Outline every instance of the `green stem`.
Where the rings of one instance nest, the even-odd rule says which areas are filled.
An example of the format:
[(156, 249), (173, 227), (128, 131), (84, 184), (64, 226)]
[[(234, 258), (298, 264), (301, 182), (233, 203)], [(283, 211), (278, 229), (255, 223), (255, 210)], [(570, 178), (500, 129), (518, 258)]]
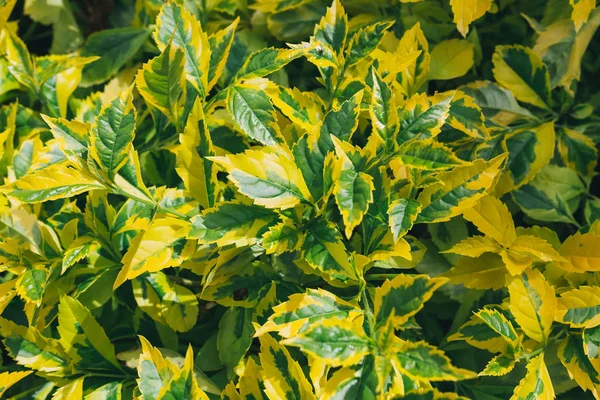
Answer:
[(368, 297), (367, 291), (365, 287), (363, 287), (361, 294), (362, 301), (363, 303), (363, 307), (365, 311), (365, 314), (367, 318), (367, 322), (369, 327), (370, 334), (374, 334), (375, 330), (374, 317), (373, 313), (371, 310)]
[(372, 274), (365, 276), (365, 280), (370, 281), (379, 281), (388, 279), (392, 279), (398, 276), (400, 274), (394, 273), (389, 273), (387, 274), (383, 273), (381, 274)]

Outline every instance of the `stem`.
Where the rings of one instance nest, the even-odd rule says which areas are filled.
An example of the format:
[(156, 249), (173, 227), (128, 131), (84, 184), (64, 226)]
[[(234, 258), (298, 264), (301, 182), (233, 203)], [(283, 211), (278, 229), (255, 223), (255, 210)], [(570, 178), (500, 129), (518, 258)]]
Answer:
[(398, 276), (398, 274), (393, 273), (389, 273), (387, 274), (383, 273), (381, 274), (373, 274), (365, 276), (365, 280), (370, 281), (379, 281), (388, 279), (392, 279)]
[(177, 211), (169, 207), (164, 207), (159, 204), (153, 200), (148, 199), (134, 196), (124, 191), (119, 188), (113, 188), (113, 193), (119, 195), (126, 197), (144, 204), (149, 206), (154, 207), (159, 211), (166, 213), (171, 214), (185, 220), (188, 220), (188, 216)]
[(364, 305), (363, 305), (367, 319), (368, 324), (369, 328), (370, 334), (373, 334), (375, 331), (374, 316), (371, 310), (370, 306), (367, 292), (365, 287), (364, 286), (361, 295), (362, 301)]

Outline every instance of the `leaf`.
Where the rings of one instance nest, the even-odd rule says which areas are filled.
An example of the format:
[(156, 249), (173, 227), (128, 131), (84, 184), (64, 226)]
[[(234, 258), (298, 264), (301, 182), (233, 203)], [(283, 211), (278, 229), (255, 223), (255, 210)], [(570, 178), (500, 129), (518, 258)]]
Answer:
[(406, 234), (412, 227), (417, 217), (421, 210), (421, 205), (416, 200), (401, 198), (391, 203), (387, 212), (389, 216), (389, 223), (393, 236), (395, 243)]
[(2, 382), (0, 389), (0, 396), (2, 396), (5, 392), (7, 390), (12, 386), (19, 381), (32, 373), (32, 371), (19, 371), (15, 372), (6, 372), (0, 373), (0, 382)]
[(265, 393), (271, 399), (277, 399), (282, 398), (299, 400), (310, 399), (314, 399), (310, 385), (297, 361), (292, 358), (287, 349), (277, 342), (269, 335), (262, 335), (259, 340), (261, 345), (259, 354), (261, 365), (261, 373), (265, 387)]
[(167, 268), (180, 265), (183, 261), (183, 257), (182, 252), (189, 251), (185, 249), (186, 242), (185, 238), (189, 231), (190, 227), (188, 222), (182, 220), (171, 218), (154, 219), (145, 230), (140, 231), (130, 243), (129, 248), (121, 261), (123, 266), (114, 284), (113, 289), (115, 289), (127, 280), (132, 279), (146, 272), (155, 272)]
[(323, 359), (328, 365), (335, 366), (349, 366), (357, 363), (371, 351), (371, 343), (369, 339), (365, 334), (361, 327), (362, 317), (355, 320), (347, 320), (336, 318), (330, 318), (326, 319), (321, 319), (309, 325), (305, 330), (301, 331), (296, 335), (280, 342), (285, 345), (297, 346), (304, 352), (317, 359)]
[(480, 319), (484, 321), (488, 326), (491, 329), (502, 337), (506, 342), (508, 347), (502, 352), (508, 352), (513, 355), (517, 353), (521, 344), (521, 341), (511, 322), (499, 311), (495, 309), (484, 308), (475, 314)]
[(517, 362), (517, 360), (513, 357), (502, 354), (496, 356), (488, 363), (483, 371), (478, 375), (483, 376), (503, 376), (511, 372), (514, 368)]
[(576, 233), (566, 239), (561, 246), (559, 250), (560, 255), (568, 261), (558, 264), (562, 268), (575, 272), (600, 271), (600, 248), (598, 245), (599, 235), (591, 233), (584, 234)]
[(463, 284), (467, 287), (473, 289), (490, 289), (497, 290), (505, 286), (506, 282), (506, 278), (501, 275), (505, 275), (505, 265), (501, 258), (497, 255), (488, 253), (482, 255), (475, 259), (467, 258), (461, 258), (456, 265), (456, 266), (442, 276), (449, 278), (451, 283), (456, 284)]
[(128, 160), (128, 157), (133, 148), (132, 144), (135, 132), (136, 111), (135, 111), (131, 89), (123, 92), (109, 104), (103, 107), (100, 113), (96, 118), (90, 134), (90, 144), (89, 150), (90, 154), (108, 176), (113, 180), (119, 170), (124, 167)]
[(583, 345), (581, 338), (574, 335), (568, 334), (560, 343), (557, 352), (558, 357), (567, 370), (571, 379), (575, 380), (578, 385), (585, 391), (590, 390), (594, 396), (600, 388), (600, 380), (597, 371), (592, 364), (584, 352)]
[(335, 399), (354, 398), (361, 398), (361, 396), (375, 398), (377, 391), (377, 384), (375, 358), (372, 356), (367, 356), (357, 364), (349, 367), (344, 367), (336, 370), (326, 382), (321, 398), (331, 400)]
[(109, 29), (94, 33), (87, 38), (86, 42), (81, 50), (81, 56), (85, 57), (96, 56), (100, 57), (98, 60), (84, 67), (81, 86), (87, 87), (104, 82), (116, 74), (120, 69), (124, 65), (134, 56), (147, 40), (151, 32), (145, 28), (126, 27), (126, 28)]
[(349, 141), (357, 128), (359, 122), (360, 106), (363, 95), (363, 91), (358, 91), (357, 93), (337, 107), (334, 106), (325, 116), (320, 130), (322, 135), (326, 136), (328, 139), (331, 134), (342, 141)]
[(476, 104), (481, 108), (486, 118), (503, 125), (507, 125), (512, 122), (521, 119), (529, 119), (534, 117), (527, 109), (520, 106), (511, 91), (503, 88), (497, 84), (487, 81), (476, 81), (460, 88), (460, 91), (465, 93), (474, 99)]
[(592, 139), (584, 134), (572, 129), (564, 128), (559, 131), (558, 142), (558, 150), (565, 165), (575, 171), (581, 176), (587, 178), (591, 177), (597, 165), (598, 151)]
[(252, 53), (246, 60), (234, 78), (235, 82), (260, 78), (278, 71), (290, 62), (303, 55), (303, 51), (296, 49), (285, 49), (265, 48)]
[(504, 161), (504, 156), (499, 156), (489, 161), (475, 160), (472, 164), (456, 167), (450, 171), (439, 174), (438, 179), (444, 184), (434, 184), (425, 188), (416, 199), (421, 205), (422, 210), (415, 223), (427, 223), (447, 221), (451, 218), (460, 214), (465, 210), (473, 206), (493, 185), (496, 177), (499, 173), (499, 169)]
[(404, 56), (417, 52), (419, 54), (415, 62), (401, 72), (401, 85), (403, 93), (408, 96), (415, 95), (428, 78), (430, 65), (429, 45), (421, 27), (420, 22), (417, 22), (409, 29), (403, 35), (398, 45), (397, 53)]
[(519, 100), (533, 105), (543, 109), (549, 109), (550, 99), (550, 80), (547, 68), (538, 55), (534, 53), (531, 49), (518, 45), (511, 46), (498, 46), (493, 56), (494, 70), (494, 76), (497, 82), (513, 92), (514, 96)]
[(374, 188), (372, 176), (357, 170), (349, 156), (340, 146), (336, 144), (336, 153), (338, 157), (337, 166), (339, 173), (338, 179), (334, 183), (333, 193), (344, 222), (346, 238), (350, 238), (355, 227), (359, 225), (373, 200), (373, 194)]
[(296, 88), (291, 89), (280, 86), (268, 87), (267, 91), (273, 104), (288, 118), (294, 123), (298, 125), (308, 132), (312, 131), (322, 117), (323, 112), (322, 107), (322, 100), (312, 92), (302, 92)]
[(219, 184), (217, 178), (217, 169), (213, 161), (207, 158), (216, 155), (211, 137), (200, 100), (196, 99), (189, 114), (183, 133), (178, 136), (181, 144), (178, 149), (176, 171), (183, 181), (186, 189), (189, 194), (200, 203), (203, 208), (209, 208), (214, 206), (219, 194)]
[(464, 162), (457, 157), (450, 149), (441, 143), (429, 139), (410, 141), (402, 145), (398, 150), (399, 155), (396, 159), (402, 164), (416, 169), (429, 170), (438, 170), (449, 169), (459, 165), (464, 165)]
[(322, 219), (317, 219), (306, 226), (307, 231), (307, 235), (302, 246), (303, 256), (304, 260), (313, 268), (326, 274), (334, 278), (345, 281), (349, 279), (356, 279), (356, 273), (353, 266), (350, 261), (350, 256), (343, 242), (340, 234), (333, 224)]
[(464, 91), (457, 91), (454, 96), (450, 106), (448, 121), (452, 127), (461, 131), (472, 138), (479, 139), (490, 139), (490, 135), (485, 123), (485, 118), (481, 109), (472, 97), (464, 94)]
[(278, 305), (273, 308), (273, 313), (264, 325), (257, 330), (255, 336), (259, 336), (267, 332), (276, 332), (285, 338), (293, 337), (304, 327), (310, 325), (322, 319), (328, 319), (333, 318), (354, 320), (362, 314), (362, 310), (323, 289), (308, 289), (306, 293), (297, 293), (290, 296), (288, 301)]
[(84, 380), (83, 378), (79, 378), (64, 385), (57, 389), (53, 395), (51, 400), (56, 400), (83, 399), (83, 384)]
[(237, 17), (229, 26), (208, 36), (209, 48), (211, 49), (209, 65), (207, 93), (216, 85), (216, 84), (222, 75), (229, 56), (234, 39), (235, 31), (240, 20)]
[(369, 55), (377, 46), (381, 40), (385, 31), (393, 24), (390, 22), (379, 22), (374, 24), (369, 25), (355, 33), (348, 43), (347, 52), (345, 63), (346, 66), (350, 66), (358, 62)]
[(16, 0), (4, 0), (0, 6), (0, 31), (3, 30), (10, 15), (16, 3)]
[(520, 276), (515, 277), (508, 286), (510, 297), (509, 309), (514, 316), (516, 321), (528, 337), (541, 343), (545, 343), (548, 339), (556, 313), (557, 302), (554, 289), (546, 280), (539, 270), (532, 269), (528, 269)]
[(418, 275), (410, 276), (402, 274), (396, 277), (392, 280), (386, 280), (381, 287), (375, 290), (374, 309), (374, 314), (378, 324), (385, 324), (388, 318), (392, 318), (394, 327), (398, 328), (404, 324), (413, 316), (423, 308), (425, 302), (429, 300), (435, 291), (448, 281), (444, 278), (430, 278), (426, 275)]
[(183, 366), (170, 380), (167, 386), (160, 390), (157, 400), (175, 400), (183, 398), (189, 398), (203, 400), (209, 400), (208, 395), (203, 390), (199, 388), (194, 372), (192, 347), (190, 345), (187, 350)]
[(465, 38), (469, 30), (469, 25), (474, 21), (482, 17), (486, 12), (490, 11), (492, 4), (492, 0), (451, 0), (450, 3), (454, 16), (454, 22), (457, 26), (458, 30)]
[[(448, 337), (448, 342), (460, 340), (463, 340), (472, 346), (494, 353), (504, 353), (508, 352), (510, 357), (515, 354), (509, 354), (518, 349), (519, 343), (518, 336), (515, 341), (512, 334), (515, 330), (510, 321), (504, 321), (507, 319), (500, 313), (496, 315), (496, 310), (487, 308), (482, 311), (489, 315), (489, 320), (495, 324), (489, 325), (488, 322), (481, 318), (476, 314), (472, 315), (469, 321), (462, 325), (457, 332)], [(499, 331), (505, 333), (506, 335), (499, 334)]]
[(68, 355), (72, 358), (77, 368), (81, 370), (94, 370), (120, 372), (121, 368), (115, 356), (115, 351), (113, 345), (103, 329), (91, 314), (89, 310), (76, 300), (66, 295), (60, 296), (60, 302), (58, 308), (58, 331), (60, 335), (60, 341)]
[(203, 31), (200, 22), (185, 8), (175, 3), (166, 3), (161, 9), (156, 21), (156, 26), (153, 35), (158, 47), (162, 52), (169, 44), (184, 51), (185, 55), (185, 70), (187, 79), (198, 93), (203, 97), (208, 94), (208, 78), (210, 65), (211, 53), (209, 41), (207, 34)]
[(156, 321), (162, 324), (170, 327), (177, 332), (184, 332), (188, 331), (194, 327), (196, 323), (198, 314), (198, 302), (197, 298), (189, 289), (171, 282), (166, 275), (161, 272), (156, 272), (149, 274), (143, 274), (132, 281), (133, 292), (137, 305), (152, 318)]
[(136, 85), (140, 93), (147, 103), (157, 108), (164, 114), (177, 126), (179, 125), (180, 111), (183, 107), (183, 102), (185, 99), (186, 81), (183, 75), (185, 53), (183, 51), (175, 47), (170, 43), (165, 48), (162, 53), (143, 65), (136, 75)]
[(473, 45), (466, 40), (454, 39), (449, 39), (441, 42), (432, 49), (431, 56), (431, 61), (429, 75), (429, 79), (434, 80), (447, 80), (457, 78), (466, 74), (473, 65), (474, 53)]
[(17, 364), (30, 368), (50, 376), (61, 376), (70, 375), (72, 370), (72, 365), (70, 359), (56, 339), (45, 338), (34, 326), (26, 327), (18, 325), (11, 321), (0, 318), (0, 330), (7, 353), (14, 359)]
[(554, 154), (555, 142), (555, 137), (554, 122), (549, 122), (530, 129), (525, 128), (506, 135), (503, 141), (503, 146), (509, 154), (507, 164), (507, 171), (503, 174), (498, 183), (495, 191), (498, 197), (522, 186), (531, 181), (540, 170), (549, 163)]
[(254, 139), (268, 146), (275, 146), (283, 144), (284, 140), (278, 124), (275, 111), (267, 94), (260, 88), (250, 84), (237, 84), (229, 87), (227, 97), (227, 108), (230, 114), (244, 132)]
[(591, 328), (600, 325), (600, 287), (594, 286), (580, 286), (579, 289), (572, 289), (561, 293), (558, 303), (558, 307), (556, 315), (556, 320), (562, 323), (567, 324), (574, 328)]
[(223, 202), (214, 208), (203, 210), (201, 214), (193, 218), (192, 222), (193, 226), (189, 236), (199, 239), (201, 243), (211, 244), (215, 242), (218, 246), (222, 247), (234, 244), (238, 247), (254, 244), (266, 232), (269, 227), (274, 225), (277, 220), (277, 215), (268, 209), (259, 206), (234, 203)]
[(229, 174), (229, 178), (238, 188), (240, 192), (253, 199), (255, 204), (270, 208), (290, 208), (302, 202), (309, 203), (312, 199), (311, 195), (301, 173), (289, 155), (279, 151), (264, 148), (260, 150), (248, 150), (242, 154), (230, 155), (219, 157), (212, 157), (211, 160), (225, 168)]
[(56, 164), (44, 169), (32, 172), (24, 176), (10, 185), (7, 189), (8, 195), (26, 203), (35, 203), (67, 198), (92, 190), (106, 189), (104, 185), (75, 169), (71, 168), (64, 164)]
[(42, 302), (48, 279), (48, 272), (42, 268), (38, 269), (32, 268), (27, 268), (19, 277), (15, 285), (18, 294), (26, 303), (35, 303), (39, 306)]
[(477, 258), (486, 253), (500, 253), (502, 249), (496, 241), (487, 236), (473, 236), (464, 239), (443, 253), (449, 253), (458, 254), (464, 256)]
[(8, 69), (11, 75), (20, 83), (31, 91), (35, 92), (37, 89), (37, 84), (35, 77), (34, 62), (24, 42), (14, 33), (9, 30), (5, 30), (4, 39), (5, 52), (8, 62)]
[(280, 255), (285, 252), (291, 252), (297, 250), (303, 241), (304, 235), (298, 229), (290, 219), (270, 227), (268, 231), (262, 237), (261, 245), (265, 250), (267, 254), (273, 254)]
[(527, 365), (527, 373), (516, 388), (512, 397), (511, 400), (534, 398), (542, 400), (550, 400), (555, 398), (555, 394), (548, 370), (544, 361), (544, 355), (543, 353), (530, 360)]
[(514, 200), (524, 213), (536, 220), (543, 221), (563, 222), (576, 224), (577, 223), (567, 203), (558, 192), (547, 187), (545, 191), (534, 183), (530, 183), (513, 192), (512, 195)]
[(570, 0), (569, 2), (573, 9), (572, 13), (571, 18), (574, 22), (576, 31), (578, 31), (581, 29), (582, 25), (586, 23), (592, 10), (596, 7), (596, 0)]
[(438, 135), (448, 116), (452, 95), (442, 99), (437, 97), (431, 100), (427, 98), (426, 94), (415, 94), (404, 102), (399, 109), (400, 131), (398, 135), (398, 142), (401, 144), (415, 138), (425, 139), (434, 137)]
[(471, 222), (477, 227), (479, 231), (492, 238), (504, 246), (508, 247), (517, 239), (516, 232), (512, 216), (504, 203), (492, 196), (483, 196), (474, 207), (468, 209), (463, 213), (463, 217), (467, 220)]
[(219, 323), (219, 330), (217, 342), (220, 360), (228, 368), (233, 369), (244, 356), (250, 347), (254, 331), (252, 324), (252, 309), (247, 309), (239, 307), (231, 307), (224, 314)]
[(414, 379), (425, 379), (429, 381), (455, 381), (475, 378), (476, 374), (471, 371), (452, 366), (449, 358), (440, 350), (421, 341), (422, 342), (404, 342), (398, 345), (398, 349), (392, 362), (396, 366), (405, 374)]
[(399, 128), (398, 114), (396, 104), (396, 96), (385, 81), (381, 78), (375, 69), (373, 69), (372, 76), (373, 83), (371, 101), (369, 110), (374, 132), (377, 134), (382, 141), (384, 146), (384, 154), (393, 153), (396, 147), (396, 138)]

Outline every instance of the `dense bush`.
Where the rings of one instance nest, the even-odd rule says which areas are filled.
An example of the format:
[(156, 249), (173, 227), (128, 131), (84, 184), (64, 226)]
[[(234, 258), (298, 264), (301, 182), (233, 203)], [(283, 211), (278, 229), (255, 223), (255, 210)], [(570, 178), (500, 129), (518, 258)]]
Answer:
[(0, 0), (0, 192), (0, 394), (15, 399), (395, 399), (600, 399), (600, 203), (596, 174), (600, 136), (600, 44), (596, 32), (600, 19), (594, 0), (334, 0), (180, 1)]

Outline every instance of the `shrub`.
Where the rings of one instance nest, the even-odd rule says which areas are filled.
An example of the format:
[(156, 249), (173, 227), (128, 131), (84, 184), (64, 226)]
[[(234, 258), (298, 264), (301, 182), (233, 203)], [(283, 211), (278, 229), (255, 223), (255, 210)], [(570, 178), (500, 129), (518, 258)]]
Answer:
[(0, 175), (0, 336), (3, 341), (0, 392), (15, 399), (384, 399), (536, 399), (600, 397), (600, 200), (596, 180), (600, 118), (595, 110), (600, 106), (598, 26), (600, 15), (594, 0), (540, 0), (338, 1), (166, 1), (150, 0), (102, 2), (0, 0)]

